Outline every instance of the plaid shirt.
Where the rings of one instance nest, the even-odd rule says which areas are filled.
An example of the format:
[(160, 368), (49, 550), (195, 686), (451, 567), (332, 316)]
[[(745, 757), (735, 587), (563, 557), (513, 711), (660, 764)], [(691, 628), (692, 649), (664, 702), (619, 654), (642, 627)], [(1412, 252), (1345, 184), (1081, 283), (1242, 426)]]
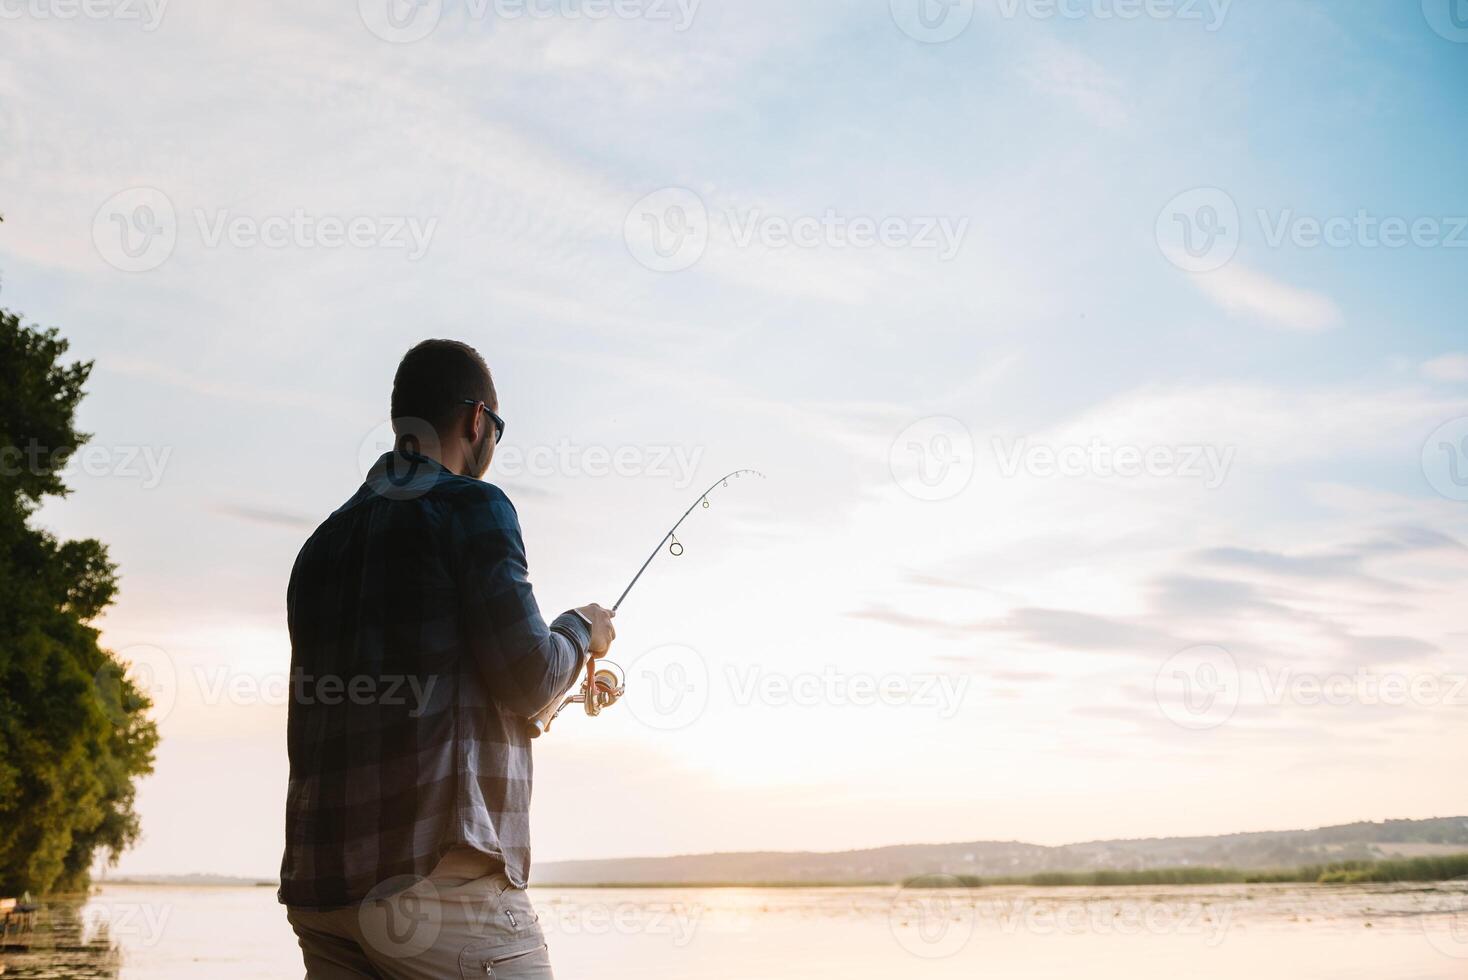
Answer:
[(573, 686), (590, 644), (589, 628), (577, 614), (566, 612), (547, 628), (532, 593), (517, 514), (502, 490), (478, 480), (454, 475), (426, 457), (389, 453), (380, 459), (359, 491), (316, 530), (297, 557), (287, 594), (292, 661), (288, 732), (290, 770), (280, 902), (320, 910), (358, 903), (378, 884), (400, 876), (425, 876), (452, 845), (465, 845), (503, 861), (510, 882), (525, 886), (530, 862), (528, 818), (533, 768), (525, 720)]

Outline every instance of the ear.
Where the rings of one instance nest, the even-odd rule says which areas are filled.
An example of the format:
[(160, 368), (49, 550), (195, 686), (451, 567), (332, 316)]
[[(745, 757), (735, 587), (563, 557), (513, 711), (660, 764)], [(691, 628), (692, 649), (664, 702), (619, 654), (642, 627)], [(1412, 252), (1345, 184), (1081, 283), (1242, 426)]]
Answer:
[(489, 423), (482, 409), (477, 404), (473, 406), (464, 406), (467, 413), (463, 423), (462, 433), (471, 445), (476, 445), (481, 437), (482, 428)]

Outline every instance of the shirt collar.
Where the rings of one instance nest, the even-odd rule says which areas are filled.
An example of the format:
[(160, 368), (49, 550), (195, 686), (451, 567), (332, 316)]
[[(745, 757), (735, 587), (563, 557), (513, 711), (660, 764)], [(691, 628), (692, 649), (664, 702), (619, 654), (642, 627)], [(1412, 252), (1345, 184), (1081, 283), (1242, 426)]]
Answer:
[(435, 487), (442, 478), (452, 474), (439, 462), (423, 454), (394, 450), (385, 453), (376, 461), (365, 477), (365, 485), (375, 495), (392, 499), (414, 499), (422, 496)]

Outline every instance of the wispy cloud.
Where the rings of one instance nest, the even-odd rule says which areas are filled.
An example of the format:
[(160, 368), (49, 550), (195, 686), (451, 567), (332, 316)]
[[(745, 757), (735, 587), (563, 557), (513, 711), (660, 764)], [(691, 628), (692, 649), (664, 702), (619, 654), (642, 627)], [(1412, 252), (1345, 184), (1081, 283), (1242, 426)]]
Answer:
[(958, 624), (935, 618), (904, 613), (890, 608), (873, 606), (859, 610), (847, 612), (846, 616), (852, 619), (879, 623), (900, 628), (920, 630), (945, 635), (961, 635), (962, 627)]
[(1400, 589), (1401, 586), (1375, 579), (1363, 572), (1361, 555), (1350, 551), (1290, 554), (1269, 550), (1233, 547), (1221, 547), (1204, 550), (1199, 556), (1205, 562), (1221, 566), (1243, 569), (1308, 580), (1349, 579), (1391, 590)]
[(1343, 322), (1343, 314), (1335, 302), (1324, 294), (1288, 285), (1237, 262), (1217, 271), (1192, 277), (1200, 290), (1231, 315), (1253, 316), (1275, 327), (1305, 332), (1320, 332), (1339, 327)]
[(1399, 526), (1381, 530), (1370, 537), (1339, 548), (1287, 553), (1273, 550), (1230, 547), (1207, 548), (1198, 554), (1199, 559), (1208, 564), (1250, 570), (1283, 577), (1315, 581), (1349, 580), (1385, 591), (1397, 592), (1410, 591), (1408, 586), (1372, 575), (1367, 570), (1367, 561), (1377, 558), (1401, 557), (1434, 553), (1452, 554), (1468, 551), (1462, 543), (1451, 535), (1429, 528), (1414, 526)]
[(1468, 354), (1462, 353), (1449, 353), (1424, 363), (1421, 368), (1423, 375), (1431, 379), (1440, 381), (1457, 382), (1468, 381)]
[(1047, 39), (1041, 42), (1025, 67), (1024, 74), (1035, 90), (1067, 103), (1098, 125), (1107, 128), (1122, 128), (1130, 122), (1131, 115), (1122, 84), (1100, 64), (1077, 49), (1058, 41)]
[(1346, 649), (1356, 661), (1369, 664), (1405, 661), (1429, 657), (1442, 651), (1437, 645), (1414, 637), (1395, 635), (1368, 635), (1342, 634), (1341, 639)]
[(1146, 625), (1121, 619), (1070, 610), (1038, 608), (1025, 608), (1013, 611), (1009, 616), (996, 621), (980, 624), (975, 628), (986, 631), (1016, 634), (1027, 642), (1042, 646), (1070, 650), (1087, 650), (1149, 655), (1174, 650), (1186, 644), (1163, 632)]
[(1169, 574), (1159, 578), (1153, 585), (1153, 601), (1158, 610), (1166, 614), (1181, 617), (1218, 617), (1263, 613), (1285, 616), (1293, 615), (1293, 610), (1265, 596), (1259, 587), (1251, 583), (1225, 579), (1200, 577), (1183, 574)]
[(288, 511), (260, 506), (243, 505), (226, 503), (218, 506), (218, 511), (238, 519), (255, 523), (298, 530), (314, 528), (320, 523), (318, 519)]
[(1050, 673), (1037, 671), (1014, 671), (998, 670), (988, 674), (992, 679), (1012, 683), (1037, 683), (1054, 679), (1056, 675)]
[(114, 356), (100, 363), (97, 369), (104, 373), (113, 373), (172, 388), (205, 398), (299, 410), (308, 410), (318, 415), (329, 415), (342, 420), (359, 421), (370, 416), (340, 401), (324, 397), (310, 390), (266, 386), (250, 381), (221, 380), (218, 376), (179, 369), (151, 360), (134, 356)]

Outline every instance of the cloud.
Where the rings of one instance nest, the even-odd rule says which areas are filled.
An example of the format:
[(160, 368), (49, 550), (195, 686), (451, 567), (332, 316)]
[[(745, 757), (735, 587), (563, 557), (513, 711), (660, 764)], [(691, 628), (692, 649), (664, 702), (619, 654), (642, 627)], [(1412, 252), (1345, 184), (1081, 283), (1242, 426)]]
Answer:
[(1454, 553), (1468, 550), (1459, 540), (1443, 532), (1414, 525), (1403, 525), (1386, 529), (1354, 544), (1326, 551), (1290, 553), (1260, 549), (1221, 547), (1205, 549), (1197, 554), (1205, 563), (1262, 572), (1283, 577), (1307, 580), (1350, 580), (1388, 591), (1410, 591), (1409, 587), (1369, 575), (1364, 567), (1368, 559), (1420, 555), (1431, 553)]
[[(1385, 608), (1342, 588), (1355, 586), (1412, 597), (1415, 602), (1430, 601), (1433, 594), (1422, 587), (1385, 580), (1371, 574), (1372, 562), (1448, 556), (1450, 563), (1467, 549), (1458, 539), (1430, 528), (1406, 524), (1361, 535), (1355, 542), (1340, 547), (1292, 552), (1240, 547), (1216, 547), (1177, 556), (1179, 567), (1156, 574), (1137, 588), (1148, 600), (1142, 612), (1115, 616), (1061, 608), (1022, 607), (970, 627), (973, 631), (1013, 635), (1025, 643), (1059, 652), (1091, 651), (1156, 658), (1192, 645), (1189, 636), (1222, 644), (1243, 662), (1247, 657), (1261, 666), (1305, 660), (1326, 664), (1373, 664), (1431, 658), (1443, 651), (1423, 636), (1437, 636), (1429, 621), (1414, 630), (1415, 605)], [(1215, 576), (1194, 571), (1200, 563), (1235, 570), (1239, 577)]]
[(360, 422), (366, 416), (338, 399), (328, 398), (312, 391), (259, 385), (253, 382), (220, 381), (205, 377), (199, 372), (179, 369), (143, 357), (121, 355), (110, 358), (97, 367), (103, 373), (114, 373), (169, 387), (211, 400), (225, 400), (295, 410), (305, 410), (347, 421)]
[(1161, 576), (1154, 584), (1153, 598), (1156, 608), (1162, 613), (1179, 616), (1217, 616), (1247, 613), (1255, 614), (1268, 613), (1289, 617), (1296, 615), (1291, 609), (1264, 597), (1255, 585), (1239, 581), (1178, 574)]
[(1022, 608), (1001, 619), (977, 625), (976, 629), (992, 632), (1013, 633), (1034, 644), (1062, 649), (1125, 652), (1171, 651), (1187, 645), (1151, 627), (1093, 614), (1068, 610), (1037, 608)]
[(235, 518), (256, 523), (287, 528), (308, 530), (316, 528), (321, 521), (314, 518), (286, 511), (270, 508), (244, 505), (224, 504), (218, 507), (219, 511)]
[(1322, 294), (1284, 284), (1236, 262), (1218, 271), (1192, 277), (1199, 288), (1224, 310), (1233, 315), (1252, 315), (1278, 327), (1304, 332), (1320, 332), (1339, 327), (1343, 321), (1342, 312), (1333, 300)]
[(543, 485), (500, 480), (494, 478), (491, 474), (491, 481), (508, 495), (511, 499), (524, 498), (530, 498), (538, 500), (546, 500), (554, 498), (558, 495)]
[(1430, 551), (1466, 551), (1468, 547), (1452, 536), (1434, 529), (1408, 525), (1402, 525), (1385, 530), (1379, 535), (1361, 543), (1356, 549), (1363, 555), (1383, 555), (1412, 554)]
[[(1188, 384), (1151, 384), (1124, 390), (1022, 434), (1035, 444), (1086, 446), (1095, 438), (1110, 446), (1213, 446), (1220, 457), (1232, 446), (1238, 449), (1228, 472), (1230, 486), (1263, 475), (1278, 477), (1296, 472), (1300, 464), (1394, 457), (1404, 444), (1418, 450), (1426, 435), (1443, 422), (1462, 413), (1462, 402), (1422, 386), (1388, 387), (1359, 384), (1296, 384), (1291, 387), (1221, 380)], [(1391, 500), (1357, 504), (1363, 513), (1391, 504)], [(1386, 519), (1403, 519), (1404, 511)]]
[(1377, 636), (1345, 634), (1340, 637), (1347, 651), (1357, 660), (1370, 663), (1408, 660), (1436, 655), (1441, 649), (1433, 644), (1412, 637), (1400, 636)]
[(845, 613), (848, 618), (880, 623), (900, 628), (915, 629), (949, 635), (963, 632), (958, 625), (933, 618), (907, 614), (883, 607), (870, 606), (864, 609)]
[(1131, 115), (1122, 85), (1099, 64), (1076, 49), (1051, 39), (1041, 44), (1024, 69), (1023, 74), (1036, 91), (1062, 99), (1100, 126), (1111, 129), (1122, 128), (1131, 122)]
[(994, 671), (989, 675), (992, 679), (1002, 681), (1014, 683), (1034, 683), (1048, 681), (1054, 679), (1056, 675), (1050, 673), (1035, 671)]
[(1462, 353), (1448, 353), (1425, 363), (1421, 367), (1422, 374), (1431, 379), (1440, 381), (1457, 382), (1468, 381), (1468, 354)]
[(925, 588), (978, 592), (990, 596), (1014, 602), (1019, 601), (1013, 594), (990, 588), (983, 585), (954, 578), (919, 572), (909, 572), (904, 577), (904, 583)]
[(1234, 547), (1204, 549), (1199, 555), (1204, 562), (1223, 566), (1258, 571), (1281, 576), (1306, 580), (1353, 580), (1390, 590), (1401, 590), (1403, 586), (1370, 577), (1361, 569), (1362, 555), (1349, 551), (1326, 553), (1287, 554), (1275, 551)]

